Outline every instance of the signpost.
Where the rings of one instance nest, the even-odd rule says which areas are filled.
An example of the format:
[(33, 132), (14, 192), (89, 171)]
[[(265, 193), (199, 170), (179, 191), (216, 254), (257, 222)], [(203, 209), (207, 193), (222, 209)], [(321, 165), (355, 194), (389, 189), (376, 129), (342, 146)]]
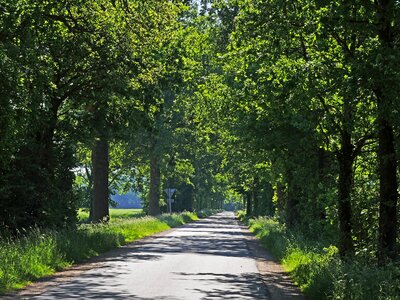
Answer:
[(172, 198), (173, 195), (176, 190), (177, 189), (172, 188), (168, 188), (163, 191), (167, 194), (168, 199), (167, 197), (167, 199), (169, 208), (169, 213), (172, 214), (172, 203), (174, 202)]

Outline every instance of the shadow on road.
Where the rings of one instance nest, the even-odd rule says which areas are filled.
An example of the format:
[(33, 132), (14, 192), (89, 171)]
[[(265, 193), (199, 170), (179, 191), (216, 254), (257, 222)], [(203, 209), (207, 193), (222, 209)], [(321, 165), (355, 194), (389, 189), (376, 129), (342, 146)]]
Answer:
[[(202, 294), (201, 299), (209, 300), (210, 299), (266, 299), (266, 290), (263, 286), (263, 282), (260, 278), (259, 274), (251, 273), (236, 275), (212, 273), (189, 273), (179, 272), (174, 274), (181, 276), (182, 280), (187, 280), (194, 279), (198, 281), (209, 282), (215, 286), (215, 281), (233, 287), (229, 290), (221, 288), (195, 288), (194, 290)], [(127, 291), (122, 290), (117, 283), (111, 286), (107, 280), (107, 290), (103, 289), (105, 283), (104, 279), (108, 276), (116, 276), (111, 274), (98, 276), (95, 282), (93, 276), (84, 276), (79, 280), (75, 280), (68, 284), (68, 289), (57, 289), (49, 292), (44, 295), (35, 297), (35, 299), (112, 299), (121, 300), (119, 299), (157, 300), (162, 300), (166, 299), (170, 300), (179, 299), (172, 296), (158, 297), (140, 297)]]
[(160, 259), (163, 255), (168, 254), (193, 253), (200, 254), (234, 257), (250, 257), (254, 258), (254, 255), (249, 253), (247, 245), (245, 242), (246, 237), (251, 236), (250, 233), (242, 231), (238, 226), (235, 219), (227, 217), (221, 217), (217, 218), (212, 218), (185, 225), (179, 229), (179, 234), (172, 236), (157, 236), (152, 238), (144, 244), (132, 248), (116, 257), (107, 258), (106, 261), (124, 261), (128, 259), (147, 260), (155, 260)]
[[(250, 253), (246, 241), (249, 233), (241, 230), (233, 216), (218, 215), (220, 216), (203, 220), (183, 226), (171, 234), (156, 236), (149, 238), (142, 242), (132, 244), (118, 249), (98, 261), (104, 264), (105, 268), (97, 268), (81, 274), (75, 278), (38, 296), (28, 295), (27, 299), (126, 299), (156, 299), (160, 300), (167, 299), (171, 300), (183, 298), (165, 297), (154, 297), (148, 298), (135, 295), (135, 282), (131, 282), (133, 287), (129, 292), (126, 285), (120, 284), (116, 277), (124, 276), (132, 272), (132, 264), (138, 264), (148, 261), (155, 261), (163, 259), (166, 255), (191, 254), (244, 258), (255, 257)], [(203, 283), (189, 288), (199, 294), (203, 295), (201, 299), (266, 299), (267, 290), (259, 273), (242, 273), (238, 274), (218, 273), (175, 272), (178, 281), (185, 280)], [(128, 268), (127, 261), (131, 264)], [(228, 285), (229, 289), (223, 288)], [(109, 264), (113, 267), (108, 268)]]
[(193, 278), (198, 281), (204, 281), (212, 283), (216, 281), (235, 288), (230, 289), (230, 290), (214, 288), (208, 289), (194, 289), (206, 295), (201, 299), (247, 299), (266, 299), (266, 290), (263, 285), (263, 281), (261, 279), (259, 274), (253, 273), (246, 273), (238, 275), (231, 274), (201, 273), (175, 273), (186, 277)]

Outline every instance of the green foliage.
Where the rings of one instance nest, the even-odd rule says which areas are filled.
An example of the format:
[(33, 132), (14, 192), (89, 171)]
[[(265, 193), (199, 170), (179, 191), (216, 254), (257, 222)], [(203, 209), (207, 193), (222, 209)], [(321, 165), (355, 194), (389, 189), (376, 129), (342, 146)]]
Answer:
[[(201, 126), (218, 137), (223, 135), (223, 145), (214, 150), (222, 157), (221, 167), (223, 175), (230, 182), (229, 188), (238, 192), (248, 205), (248, 217), (273, 213), (292, 230), (296, 230), (305, 235), (322, 235), (327, 243), (337, 245), (342, 256), (355, 255), (357, 259), (375, 260), (378, 248), (392, 248), (391, 258), (396, 257), (398, 226), (394, 212), (398, 211), (397, 205), (396, 162), (388, 160), (398, 156), (393, 150), (382, 157), (385, 145), (397, 143), (398, 129), (393, 116), (398, 110), (398, 100), (393, 95), (399, 86), (399, 72), (393, 68), (392, 59), (399, 59), (399, 3), (395, 1), (380, 3), (353, 1), (346, 2), (302, 1), (298, 2), (247, 0), (243, 1), (213, 1), (209, 15), (220, 23), (215, 32), (227, 34), (227, 43), (218, 48), (216, 67), (201, 77), (206, 84), (199, 83), (191, 104), (197, 104), (197, 96), (202, 100), (198, 103)], [(265, 192), (267, 183), (273, 190), (273, 206)], [(382, 135), (382, 128), (386, 128), (388, 135)], [(392, 134), (397, 137), (386, 143)], [(211, 121), (219, 128), (215, 131)], [(382, 58), (389, 55), (384, 64)], [(390, 90), (388, 82), (395, 88)], [(218, 72), (219, 66), (224, 72)]]
[[(101, 135), (106, 137), (110, 145), (110, 190), (124, 191), (134, 188), (145, 200), (152, 193), (153, 204), (165, 211), (165, 197), (158, 192), (167, 187), (176, 187), (174, 211), (218, 209), (231, 200), (243, 207), (247, 205), (247, 216), (274, 216), (287, 227), (268, 220), (251, 225), (272, 238), (268, 245), (276, 255), (283, 260), (303, 289), (317, 298), (328, 290), (332, 298), (362, 298), (362, 289), (347, 287), (352, 283), (368, 290), (367, 284), (382, 293), (377, 298), (396, 294), (392, 288), (395, 277), (386, 276), (391, 266), (381, 269), (371, 267), (370, 273), (379, 278), (391, 278), (388, 283), (380, 279), (378, 286), (368, 282), (374, 277), (359, 277), (351, 269), (358, 271), (374, 264), (380, 248), (388, 246), (391, 258), (396, 258), (398, 223), (393, 213), (397, 211), (396, 158), (399, 151), (399, 53), (400, 1), (348, 1), (216, 0), (204, 1), (130, 0), (126, 1), (90, 0), (81, 3), (41, 2), (30, 0), (0, 0), (0, 91), (0, 225), (16, 235), (21, 228), (40, 227), (62, 227), (76, 222), (76, 207), (90, 207), (92, 195), (91, 150), (96, 139)], [(179, 224), (182, 217), (164, 217), (166, 223)], [(104, 248), (122, 242), (117, 234)], [(150, 171), (156, 175), (156, 186), (150, 185)], [(335, 247), (339, 248), (343, 261), (337, 258)], [(312, 241), (311, 236), (322, 236), (320, 241)], [(389, 153), (384, 154), (382, 148), (385, 144)], [(343, 260), (349, 255), (355, 262)]]
[(91, 257), (96, 256), (103, 252), (120, 246), (124, 244), (125, 237), (119, 232), (117, 232), (107, 225), (101, 224), (92, 225), (86, 224), (82, 224), (76, 229), (59, 231), (55, 233), (57, 240), (57, 246), (62, 254), (65, 256), (65, 260), (70, 264), (81, 262)]
[(69, 265), (65, 258), (65, 256), (59, 249), (55, 232), (42, 232), (38, 229), (34, 229), (25, 236), (16, 240), (4, 240), (0, 241), (0, 260), (1, 264), (0, 271), (0, 291), (4, 291), (12, 288), (16, 288), (24, 286), (30, 281), (49, 275), (60, 269)]
[(64, 3), (56, 2), (17, 1), (1, 1), (2, 16), (0, 20), (2, 27), (0, 42), (0, 66), (2, 90), (0, 118), (1, 128), (0, 144), (4, 150), (0, 156), (0, 218), (2, 226), (15, 230), (35, 225), (51, 227), (60, 227), (76, 222), (74, 218), (76, 207), (84, 199), (87, 203), (90, 190), (89, 182), (85, 191), (79, 188), (73, 188), (75, 166), (86, 166), (79, 155), (74, 155), (82, 144), (90, 149), (99, 132), (111, 139), (115, 138), (116, 151), (112, 152), (113, 162), (111, 177), (119, 175), (115, 170), (131, 170), (132, 165), (123, 160), (130, 152), (121, 150), (124, 141), (131, 139), (131, 133), (136, 130), (152, 101), (138, 97), (143, 91), (142, 87), (164, 74), (165, 65), (157, 56), (176, 28), (178, 14), (182, 8), (180, 4), (167, 1), (92, 1)]
[(177, 214), (173, 214), (171, 215), (167, 214), (161, 215), (160, 219), (171, 227), (175, 227), (185, 223), (188, 221), (193, 220), (198, 220), (199, 216), (198, 217), (196, 213), (186, 212), (182, 212), (184, 213)]
[(244, 210), (238, 210), (240, 211), (236, 211), (236, 215), (238, 219), (242, 222), (247, 222), (248, 218), (246, 214), (246, 211)]
[(333, 245), (327, 245), (326, 241), (320, 242), (316, 240), (297, 232), (288, 231), (285, 226), (273, 219), (261, 217), (249, 220), (250, 228), (260, 240), (264, 247), (274, 255), (283, 265), (285, 269), (309, 299), (364, 299), (368, 298), (375, 299), (395, 299), (399, 296), (400, 272), (399, 264), (393, 264), (383, 267), (379, 267), (373, 262), (367, 261), (361, 258), (345, 261), (339, 260), (337, 247)]

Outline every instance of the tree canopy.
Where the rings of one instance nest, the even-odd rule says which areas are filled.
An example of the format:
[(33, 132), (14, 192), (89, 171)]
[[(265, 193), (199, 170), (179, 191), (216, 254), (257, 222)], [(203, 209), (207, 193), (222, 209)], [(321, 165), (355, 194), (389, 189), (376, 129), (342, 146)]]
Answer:
[(400, 86), (400, 3), (394, 0), (358, 1), (209, 0), (205, 1), (131, 0), (44, 1), (22, 0), (0, 1), (0, 225), (12, 233), (31, 226), (60, 227), (75, 223), (77, 209), (83, 206), (91, 209), (91, 222), (107, 222), (110, 195), (114, 190), (125, 191), (134, 190), (141, 195), (147, 213), (156, 215), (166, 211), (164, 188), (177, 188), (173, 209), (177, 211), (222, 208), (229, 202), (246, 209), (248, 216), (269, 216), (277, 218), (291, 230), (299, 230), (311, 236), (320, 236), (337, 246), (342, 259), (357, 256), (376, 258), (381, 265), (398, 258), (398, 185)]

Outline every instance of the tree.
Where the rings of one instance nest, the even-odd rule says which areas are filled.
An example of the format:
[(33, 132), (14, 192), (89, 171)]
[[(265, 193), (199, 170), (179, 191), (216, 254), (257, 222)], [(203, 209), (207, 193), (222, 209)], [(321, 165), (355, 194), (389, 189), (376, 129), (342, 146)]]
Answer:
[(399, 72), (396, 68), (396, 62), (400, 54), (398, 48), (399, 32), (400, 25), (398, 21), (398, 16), (400, 9), (400, 5), (397, 1), (386, 0), (382, 1), (374, 1), (374, 7), (376, 14), (376, 30), (378, 33), (379, 42), (376, 54), (376, 59), (378, 63), (376, 72), (378, 77), (374, 78), (373, 89), (376, 96), (378, 109), (377, 117), (379, 149), (378, 148), (379, 166), (380, 192), (379, 215), (379, 231), (378, 260), (382, 263), (397, 258), (396, 243), (398, 232), (398, 219), (397, 215), (398, 199), (397, 160), (396, 160), (394, 124), (390, 117), (392, 109), (397, 107), (396, 103), (398, 88), (392, 88), (399, 86), (400, 78)]
[[(5, 127), (20, 119), (11, 127), (18, 139), (12, 144), (7, 136), (2, 140), (9, 149), (10, 162), (1, 167), (3, 185), (8, 191), (2, 194), (1, 204), (5, 209), (4, 219), (5, 225), (13, 228), (28, 227), (34, 224), (51, 226), (67, 224), (76, 217), (75, 196), (72, 189), (74, 160), (73, 153), (77, 142), (98, 137), (110, 139), (112, 130), (105, 137), (95, 132), (96, 123), (103, 122), (106, 128), (112, 120), (111, 103), (116, 102), (123, 106), (125, 102), (114, 99), (127, 99), (126, 94), (138, 81), (135, 77), (147, 70), (146, 60), (168, 36), (167, 32), (172, 29), (179, 6), (169, 1), (138, 2), (132, 1), (87, 1), (83, 4), (54, 2), (38, 3), (34, 1), (12, 1), (1, 6), (5, 11), (5, 29), (1, 35), (2, 57), (14, 66), (15, 79), (5, 101), (14, 105), (5, 105), (17, 113), (4, 119), (6, 111), (1, 112)], [(83, 124), (85, 130), (76, 130)]]

